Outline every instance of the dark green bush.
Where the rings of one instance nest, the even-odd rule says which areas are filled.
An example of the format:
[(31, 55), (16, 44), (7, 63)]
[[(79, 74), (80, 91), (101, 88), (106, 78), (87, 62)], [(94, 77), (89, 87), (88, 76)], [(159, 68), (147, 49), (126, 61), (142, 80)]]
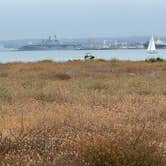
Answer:
[(159, 57), (156, 58), (152, 58), (144, 60), (147, 62), (153, 62), (151, 63), (156, 62), (161, 62), (165, 60)]

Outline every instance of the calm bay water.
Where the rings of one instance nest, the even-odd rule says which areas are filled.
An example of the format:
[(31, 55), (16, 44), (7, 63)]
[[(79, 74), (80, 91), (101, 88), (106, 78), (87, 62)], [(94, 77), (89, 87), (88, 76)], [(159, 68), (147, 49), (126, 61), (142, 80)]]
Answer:
[(146, 50), (142, 49), (132, 49), (128, 50), (126, 49), (123, 49), (119, 50), (93, 50), (89, 51), (83, 50), (75, 51), (77, 50), (67, 51), (14, 51), (4, 50), (0, 50), (0, 63), (17, 62), (33, 62), (45, 60), (50, 60), (60, 62), (71, 60), (79, 60), (79, 59), (83, 60), (86, 53), (89, 52), (97, 58), (102, 59), (110, 60), (113, 59), (124, 60), (137, 61), (144, 60), (147, 58), (155, 57), (159, 57), (165, 59), (166, 59), (166, 49), (160, 50), (158, 50), (158, 53), (154, 55), (148, 54), (147, 54)]

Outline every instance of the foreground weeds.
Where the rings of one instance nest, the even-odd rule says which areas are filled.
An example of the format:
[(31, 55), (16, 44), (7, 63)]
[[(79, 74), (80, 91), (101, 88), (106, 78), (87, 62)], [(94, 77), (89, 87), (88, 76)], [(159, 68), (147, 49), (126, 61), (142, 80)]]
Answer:
[(158, 144), (149, 144), (149, 141), (138, 139), (136, 143), (135, 140), (130, 140), (129, 137), (122, 136), (118, 137), (118, 136), (113, 137), (109, 136), (111, 137), (103, 137), (86, 139), (81, 141), (80, 151), (79, 151), (83, 166), (84, 165), (95, 165), (93, 166), (108, 165), (125, 165), (136, 166), (149, 165), (153, 166), (160, 165), (165, 165), (165, 160), (162, 155), (158, 148)]
[(166, 162), (166, 66), (166, 62), (160, 62), (155, 63), (140, 62), (98, 61), (56, 63), (48, 61), (43, 61), (36, 63), (21, 63), (0, 65), (0, 161), (0, 165), (36, 165), (83, 166), (83, 165), (92, 166), (165, 166)]

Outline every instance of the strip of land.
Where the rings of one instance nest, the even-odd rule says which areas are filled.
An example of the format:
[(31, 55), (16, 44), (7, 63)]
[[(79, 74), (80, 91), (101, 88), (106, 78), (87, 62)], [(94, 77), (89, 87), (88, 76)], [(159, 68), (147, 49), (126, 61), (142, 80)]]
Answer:
[(75, 165), (85, 165), (137, 165), (148, 166), (165, 165), (166, 147), (166, 62), (139, 62), (94, 60), (92, 61), (77, 61), (62, 63), (58, 63), (47, 61), (32, 63), (18, 63), (0, 64), (0, 163), (6, 165)]

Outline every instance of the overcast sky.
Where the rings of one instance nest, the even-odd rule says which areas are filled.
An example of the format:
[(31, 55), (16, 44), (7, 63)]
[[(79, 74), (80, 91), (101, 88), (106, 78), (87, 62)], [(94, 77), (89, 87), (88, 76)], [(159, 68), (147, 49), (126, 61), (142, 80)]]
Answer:
[(41, 38), (56, 34), (59, 38), (70, 37), (106, 37), (135, 36), (152, 35), (162, 36), (166, 36), (166, 24), (165, 20), (166, 16), (166, 0), (0, 0), (0, 40), (5, 39), (36, 38), (41, 37)]

